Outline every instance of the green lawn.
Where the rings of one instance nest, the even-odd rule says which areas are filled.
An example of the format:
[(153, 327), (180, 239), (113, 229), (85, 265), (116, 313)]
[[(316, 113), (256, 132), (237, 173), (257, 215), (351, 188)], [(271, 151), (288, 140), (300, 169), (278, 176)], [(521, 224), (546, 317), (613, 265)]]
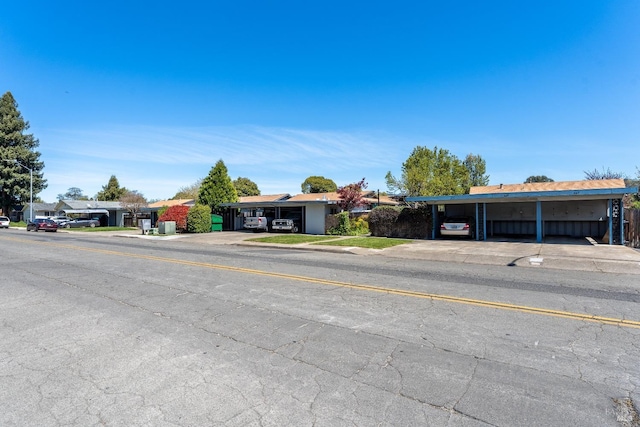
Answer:
[(329, 240), (333, 240), (339, 238), (336, 236), (317, 236), (313, 235), (293, 234), (288, 234), (284, 235), (272, 236), (266, 237), (246, 239), (249, 241), (264, 243), (293, 244), (310, 243)]
[(135, 227), (117, 227), (113, 226), (111, 227), (97, 227), (93, 228), (89, 227), (79, 228), (70, 228), (68, 229), (63, 227), (59, 229), (72, 232), (100, 232), (119, 231), (123, 231), (140, 230)]
[(313, 243), (319, 245), (344, 246), (351, 247), (358, 247), (374, 249), (382, 249), (394, 246), (410, 243), (413, 241), (409, 239), (399, 239), (379, 237), (354, 237), (343, 239), (330, 241)]
[(355, 237), (341, 238), (341, 236), (324, 236), (297, 234), (287, 234), (285, 235), (271, 236), (258, 238), (246, 239), (249, 241), (264, 243), (291, 244), (298, 244), (307, 243), (319, 245), (325, 245), (368, 248), (375, 249), (382, 249), (403, 244), (411, 243), (413, 240), (405, 239), (398, 239), (375, 237)]

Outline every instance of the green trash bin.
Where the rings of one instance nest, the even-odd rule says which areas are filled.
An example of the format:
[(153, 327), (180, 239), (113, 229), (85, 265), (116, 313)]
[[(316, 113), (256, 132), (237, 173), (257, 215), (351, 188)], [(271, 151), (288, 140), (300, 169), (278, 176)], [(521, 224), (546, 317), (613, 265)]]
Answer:
[(212, 214), (211, 217), (211, 231), (222, 231), (223, 220), (221, 215)]

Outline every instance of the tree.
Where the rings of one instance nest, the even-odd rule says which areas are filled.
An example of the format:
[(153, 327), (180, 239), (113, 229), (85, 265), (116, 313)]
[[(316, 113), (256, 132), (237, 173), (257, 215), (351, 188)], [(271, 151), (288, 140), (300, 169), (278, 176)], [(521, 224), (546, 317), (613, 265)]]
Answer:
[(355, 208), (361, 206), (365, 203), (362, 196), (362, 190), (367, 188), (367, 184), (365, 181), (365, 177), (361, 181), (343, 186), (337, 189), (337, 192), (340, 198), (337, 202), (338, 206), (345, 211), (350, 211)]
[(106, 185), (102, 187), (102, 191), (98, 192), (95, 197), (97, 200), (106, 201), (118, 201), (122, 197), (127, 194), (128, 190), (124, 187), (120, 187), (118, 180), (115, 175), (112, 175)]
[(83, 194), (83, 192), (80, 188), (74, 187), (70, 187), (67, 192), (63, 194), (58, 194), (58, 200), (88, 200), (88, 197)]
[(544, 175), (539, 175), (541, 176), (531, 176), (526, 179), (524, 183), (533, 183), (550, 182), (554, 182), (554, 180)]
[(399, 193), (408, 196), (431, 196), (464, 194), (470, 188), (470, 172), (458, 158), (447, 150), (436, 147), (432, 150), (421, 146), (414, 148), (409, 158), (402, 164), (402, 177), (398, 179), (388, 172), (385, 178), (389, 191), (395, 194)]
[(210, 171), (207, 177), (204, 178), (198, 196), (198, 203), (206, 205), (210, 207), (212, 213), (221, 212), (220, 204), (225, 203), (232, 203), (238, 201), (238, 195), (230, 177), (229, 177), (227, 169), (223, 161), (219, 160), (216, 164)]
[(48, 186), (43, 176), (44, 163), (40, 160), (40, 154), (36, 149), (39, 145), (39, 141), (31, 134), (24, 134), (29, 128), (29, 122), (24, 120), (18, 109), (18, 105), (13, 96), (10, 92), (6, 92), (0, 99), (0, 209), (7, 216), (15, 204), (29, 202), (32, 192), (34, 201), (37, 199), (36, 195)]
[(336, 184), (333, 180), (326, 178), (322, 176), (309, 176), (301, 185), (302, 192), (305, 194), (316, 193), (335, 192), (338, 188)]
[(586, 181), (587, 180), (594, 180), (615, 179), (624, 179), (626, 178), (625, 174), (616, 172), (612, 172), (609, 167), (605, 172), (604, 167), (601, 173), (596, 168), (592, 171), (584, 171)]
[(137, 215), (141, 212), (142, 208), (148, 206), (147, 200), (142, 194), (137, 191), (133, 190), (134, 191), (128, 191), (124, 195), (120, 197), (119, 201), (121, 206), (128, 211), (134, 220), (134, 224), (138, 223), (137, 222)]
[[(627, 195), (623, 198), (625, 206), (628, 206), (634, 209), (640, 209), (640, 190), (638, 193), (632, 194)], [(636, 178), (634, 179), (629, 178), (625, 179), (625, 187), (636, 187), (640, 188), (640, 168), (636, 167)]]
[[(471, 153), (466, 156), (466, 157), (463, 163), (469, 172), (470, 179), (469, 186), (487, 186), (489, 182), (489, 175), (486, 175), (486, 163), (484, 159), (479, 155), (475, 155)], [(468, 194), (468, 191), (464, 192)]]
[(247, 178), (242, 177), (238, 177), (237, 179), (233, 181), (233, 185), (236, 190), (238, 197), (255, 196), (259, 196), (261, 193), (256, 183)]
[(167, 208), (158, 218), (158, 222), (171, 221), (176, 221), (176, 231), (181, 232), (186, 231), (187, 227), (187, 219), (190, 208), (189, 206), (181, 205), (176, 205)]
[(188, 186), (182, 187), (179, 190), (173, 197), (172, 199), (197, 199), (200, 188), (202, 184), (203, 179), (198, 179), (195, 183)]

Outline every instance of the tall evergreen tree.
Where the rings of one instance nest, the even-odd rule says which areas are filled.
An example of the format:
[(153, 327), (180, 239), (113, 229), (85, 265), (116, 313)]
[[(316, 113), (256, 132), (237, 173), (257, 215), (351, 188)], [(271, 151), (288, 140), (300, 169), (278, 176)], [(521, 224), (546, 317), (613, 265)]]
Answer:
[(44, 163), (40, 160), (40, 154), (36, 149), (39, 145), (39, 141), (33, 135), (24, 133), (29, 129), (29, 123), (23, 119), (18, 109), (18, 105), (13, 96), (10, 92), (6, 92), (0, 99), (0, 207), (5, 215), (9, 214), (12, 206), (18, 203), (28, 203), (30, 198), (31, 184), (31, 175), (29, 169), (31, 169), (33, 177), (33, 199), (36, 200), (36, 195), (48, 186), (43, 176)]
[(112, 175), (108, 181), (107, 185), (103, 186), (101, 191), (96, 194), (96, 199), (102, 201), (117, 201), (126, 194), (129, 192), (125, 187), (120, 187), (119, 182), (115, 175)]
[(209, 206), (212, 212), (221, 212), (220, 204), (225, 203), (232, 203), (238, 201), (238, 196), (236, 190), (230, 177), (227, 169), (223, 161), (219, 160), (204, 179), (200, 188), (198, 196), (198, 203)]

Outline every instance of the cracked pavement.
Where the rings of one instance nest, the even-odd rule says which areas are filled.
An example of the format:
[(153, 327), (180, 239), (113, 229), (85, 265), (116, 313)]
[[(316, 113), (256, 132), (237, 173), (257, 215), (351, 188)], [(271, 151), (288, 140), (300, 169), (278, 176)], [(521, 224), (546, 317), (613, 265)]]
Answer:
[[(346, 260), (338, 254), (291, 253), (255, 248), (213, 248), (191, 253), (189, 243), (98, 241), (75, 236), (33, 235), (0, 235), (0, 241), (13, 247), (3, 258), (4, 280), (0, 290), (0, 426), (122, 425), (185, 426), (271, 426), (414, 425), (457, 426), (580, 425), (621, 426), (614, 398), (640, 402), (640, 330), (562, 318), (328, 286), (316, 283), (131, 257), (125, 253), (149, 254), (204, 263), (246, 266), (253, 269), (426, 291), (452, 293), (565, 310), (590, 312), (640, 320), (638, 302), (544, 292), (545, 284), (579, 288), (582, 278), (575, 272), (516, 271), (507, 267), (423, 265), (411, 280), (377, 273), (375, 259), (353, 256)], [(607, 282), (619, 292), (638, 293), (637, 277), (598, 273), (592, 280)], [(498, 280), (539, 284), (539, 291), (490, 286)], [(403, 269), (401, 261), (390, 260), (385, 267)], [(83, 250), (108, 247), (113, 255)], [(470, 284), (461, 279), (471, 276), (479, 283)], [(63, 241), (65, 248), (49, 246)]]

